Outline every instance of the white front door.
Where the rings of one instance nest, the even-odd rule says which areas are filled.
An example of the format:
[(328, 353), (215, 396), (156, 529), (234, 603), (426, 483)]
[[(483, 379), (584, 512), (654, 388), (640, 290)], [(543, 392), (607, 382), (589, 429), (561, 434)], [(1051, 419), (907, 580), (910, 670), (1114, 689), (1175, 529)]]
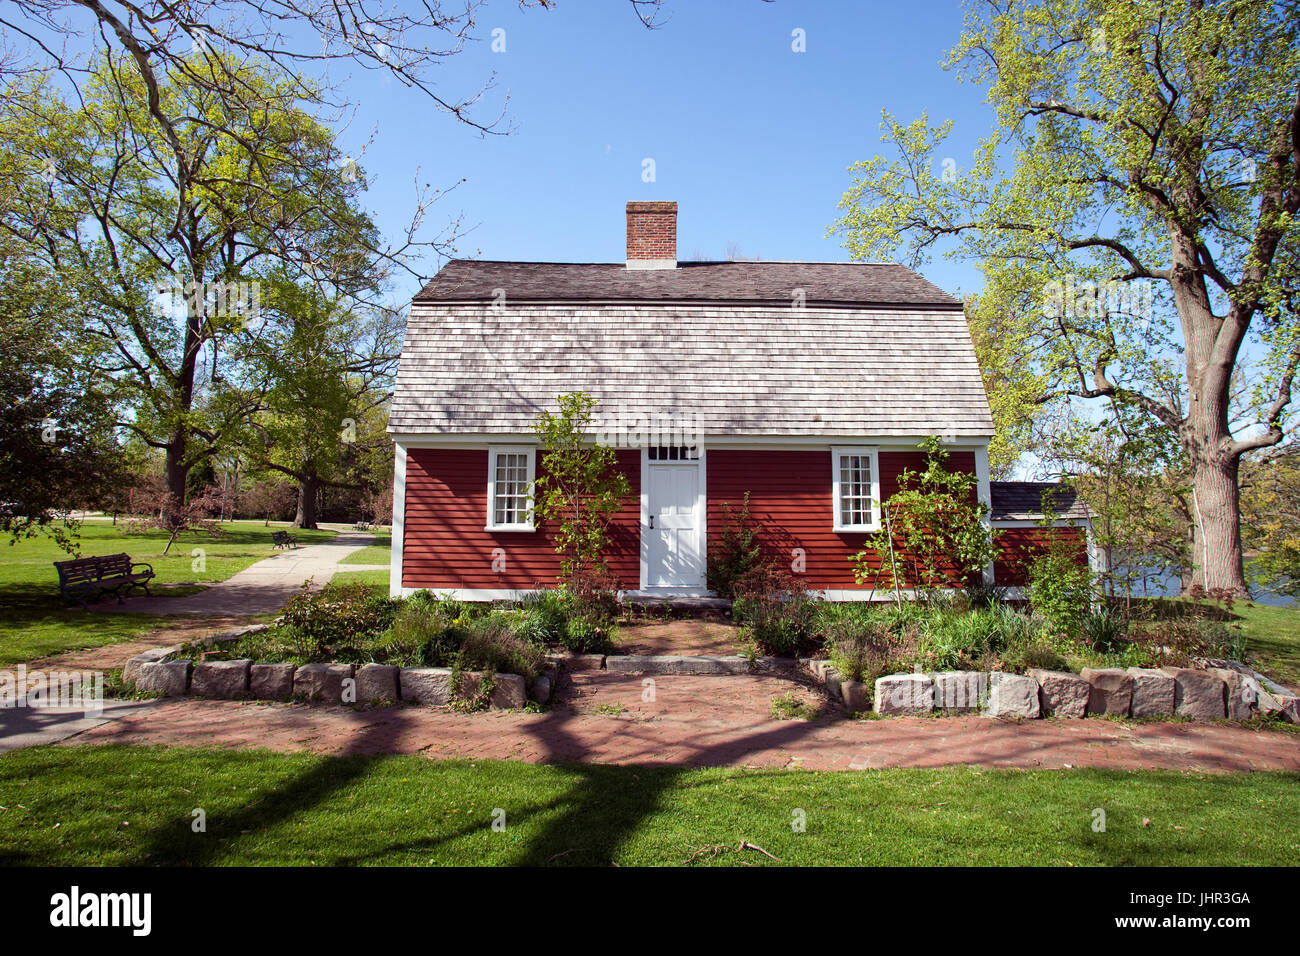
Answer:
[(646, 587), (703, 589), (705, 585), (705, 555), (701, 515), (702, 501), (699, 460), (652, 461), (647, 461), (647, 496), (642, 531), (646, 564)]

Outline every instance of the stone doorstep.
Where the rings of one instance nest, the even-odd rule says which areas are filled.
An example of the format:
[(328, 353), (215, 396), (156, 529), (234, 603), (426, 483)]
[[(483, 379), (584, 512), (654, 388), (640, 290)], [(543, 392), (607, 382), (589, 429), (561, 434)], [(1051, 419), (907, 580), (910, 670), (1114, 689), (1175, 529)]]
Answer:
[(607, 656), (599, 654), (554, 654), (547, 657), (547, 661), (560, 670), (566, 670), (571, 672), (604, 670)]
[(748, 657), (734, 656), (617, 655), (608, 655), (605, 659), (605, 670), (611, 673), (622, 674), (722, 676), (733, 676), (793, 669), (796, 665), (796, 661), (774, 657), (760, 657), (751, 661)]

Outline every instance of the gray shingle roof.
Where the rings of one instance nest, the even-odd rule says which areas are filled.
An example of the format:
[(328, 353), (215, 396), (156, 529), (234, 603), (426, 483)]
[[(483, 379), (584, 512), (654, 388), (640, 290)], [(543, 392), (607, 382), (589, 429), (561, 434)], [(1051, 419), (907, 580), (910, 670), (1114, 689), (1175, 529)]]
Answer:
[(1043, 495), (1048, 494), (1050, 506), (1057, 518), (1072, 519), (1089, 518), (1089, 512), (1085, 504), (1073, 489), (1058, 482), (1039, 482), (991, 481), (991, 519), (995, 521), (1002, 520), (1039, 520), (1043, 515)]
[(800, 288), (807, 303), (928, 306), (960, 308), (961, 303), (904, 266), (888, 263), (764, 262), (682, 262), (676, 269), (628, 270), (623, 263), (567, 263), (452, 260), (415, 296), (415, 301), (490, 301), (500, 288), (508, 302), (565, 301), (722, 301), (766, 302), (788, 305)]
[(507, 288), (506, 308), (435, 301), (418, 297), (412, 306), (388, 428), (395, 433), (513, 434), (529, 433), (540, 409), (554, 409), (557, 395), (582, 389), (596, 396), (606, 414), (657, 412), (695, 419), (703, 435), (866, 437), (943, 435), (954, 438), (991, 436), (991, 417), (963, 312), (946, 302), (905, 307), (795, 309), (739, 299), (726, 305), (687, 301), (550, 304), (520, 304)]

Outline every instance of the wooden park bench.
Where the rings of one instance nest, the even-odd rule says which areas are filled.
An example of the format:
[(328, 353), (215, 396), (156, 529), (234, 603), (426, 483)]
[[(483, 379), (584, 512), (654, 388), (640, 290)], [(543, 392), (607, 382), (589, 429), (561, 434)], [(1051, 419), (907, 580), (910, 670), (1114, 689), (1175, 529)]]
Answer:
[(88, 557), (53, 563), (59, 575), (60, 591), (66, 599), (80, 603), (85, 608), (89, 598), (107, 594), (116, 595), (119, 604), (123, 603), (123, 596), (134, 588), (141, 587), (150, 596), (148, 582), (156, 576), (151, 565), (132, 561), (127, 553)]
[(296, 537), (287, 531), (274, 531), (272, 534), (273, 547), (280, 548), (285, 548), (296, 547)]

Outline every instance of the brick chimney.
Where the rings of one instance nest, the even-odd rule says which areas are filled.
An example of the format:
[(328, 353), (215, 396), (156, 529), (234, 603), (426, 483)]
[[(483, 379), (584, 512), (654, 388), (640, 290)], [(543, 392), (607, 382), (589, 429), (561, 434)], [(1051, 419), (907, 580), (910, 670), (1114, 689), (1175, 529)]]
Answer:
[(676, 229), (677, 203), (670, 201), (631, 201), (626, 204), (627, 237), (626, 252), (626, 269), (675, 269), (677, 265), (676, 250)]

